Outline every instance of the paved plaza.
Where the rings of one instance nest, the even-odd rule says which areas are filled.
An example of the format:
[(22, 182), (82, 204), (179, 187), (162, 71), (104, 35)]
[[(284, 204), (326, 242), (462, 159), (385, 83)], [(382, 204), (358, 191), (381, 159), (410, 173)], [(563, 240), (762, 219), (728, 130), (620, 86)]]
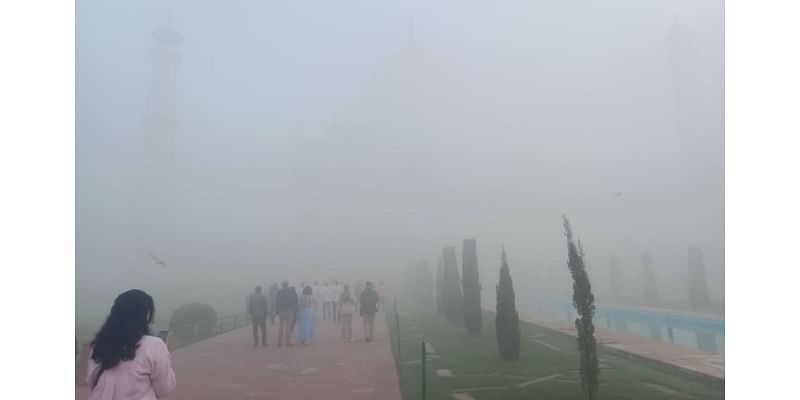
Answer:
[[(311, 344), (277, 347), (277, 325), (268, 327), (269, 347), (253, 348), (251, 327), (246, 327), (223, 334), (177, 350), (173, 354), (173, 366), (177, 379), (177, 390), (167, 398), (177, 400), (207, 400), (234, 399), (238, 400), (287, 399), (364, 400), (370, 399), (401, 400), (398, 381), (385, 320), (380, 313), (375, 320), (375, 342), (365, 343), (362, 338), (361, 319), (356, 316), (353, 322), (355, 341), (340, 340), (341, 325), (328, 321), (317, 320), (317, 337)], [(88, 387), (79, 384), (76, 388), (76, 399), (87, 399)]]

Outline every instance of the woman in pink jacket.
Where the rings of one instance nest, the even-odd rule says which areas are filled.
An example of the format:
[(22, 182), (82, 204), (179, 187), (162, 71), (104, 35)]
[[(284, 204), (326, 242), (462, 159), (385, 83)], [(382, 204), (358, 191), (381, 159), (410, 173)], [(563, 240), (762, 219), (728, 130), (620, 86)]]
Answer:
[(140, 290), (129, 290), (119, 295), (112, 306), (110, 314), (92, 342), (92, 351), (88, 367), (87, 382), (91, 388), (90, 400), (158, 400), (175, 389), (176, 382), (167, 345), (159, 338), (150, 335), (149, 326), (153, 321), (155, 309), (152, 297)]

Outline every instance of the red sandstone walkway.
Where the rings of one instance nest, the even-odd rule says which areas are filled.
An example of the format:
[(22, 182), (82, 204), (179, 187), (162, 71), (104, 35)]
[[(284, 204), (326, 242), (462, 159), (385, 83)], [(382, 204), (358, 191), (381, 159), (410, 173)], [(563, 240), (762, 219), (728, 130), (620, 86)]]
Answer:
[[(399, 386), (385, 320), (381, 314), (375, 320), (375, 342), (365, 343), (362, 339), (361, 319), (354, 316), (353, 327), (357, 341), (345, 342), (340, 340), (340, 325), (327, 321), (317, 321), (317, 338), (312, 344), (277, 348), (277, 325), (268, 327), (269, 348), (253, 348), (252, 331), (249, 326), (176, 350), (173, 354), (173, 367), (177, 376), (178, 389), (167, 398), (176, 400), (259, 399), (316, 399), (333, 400), (346, 399), (363, 400), (370, 399), (401, 400)], [(76, 388), (76, 399), (87, 399), (87, 388), (80, 386)]]

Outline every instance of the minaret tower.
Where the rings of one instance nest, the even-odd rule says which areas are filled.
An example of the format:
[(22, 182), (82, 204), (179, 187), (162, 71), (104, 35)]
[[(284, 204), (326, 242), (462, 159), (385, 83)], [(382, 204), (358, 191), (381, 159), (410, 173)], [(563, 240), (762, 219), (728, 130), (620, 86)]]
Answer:
[(156, 29), (151, 33), (155, 41), (155, 45), (151, 52), (151, 57), (153, 64), (151, 83), (143, 121), (145, 130), (143, 144), (143, 158), (145, 166), (145, 177), (158, 188), (167, 182), (172, 168), (175, 133), (178, 127), (176, 107), (177, 101), (177, 70), (181, 59), (178, 50), (178, 46), (183, 40), (183, 36), (171, 27), (171, 15), (162, 27)]
[(174, 217), (172, 210), (174, 210), (176, 170), (175, 166), (175, 138), (178, 127), (177, 116), (177, 72), (180, 61), (178, 46), (183, 40), (183, 36), (171, 27), (171, 15), (163, 25), (152, 32), (155, 43), (150, 55), (152, 60), (152, 69), (151, 82), (144, 115), (142, 120), (144, 127), (140, 149), (141, 166), (136, 197), (135, 196), (136, 210), (133, 223), (144, 251), (164, 256), (162, 250), (167, 247), (172, 234)]

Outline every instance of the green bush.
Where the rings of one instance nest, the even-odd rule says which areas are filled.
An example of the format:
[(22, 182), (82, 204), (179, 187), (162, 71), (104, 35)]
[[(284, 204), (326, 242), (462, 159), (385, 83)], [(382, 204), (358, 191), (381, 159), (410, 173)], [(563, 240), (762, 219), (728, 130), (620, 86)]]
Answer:
[(186, 338), (194, 336), (209, 336), (217, 325), (217, 315), (213, 307), (200, 303), (191, 303), (179, 307), (173, 311), (170, 321), (170, 329), (174, 337), (179, 338)]

